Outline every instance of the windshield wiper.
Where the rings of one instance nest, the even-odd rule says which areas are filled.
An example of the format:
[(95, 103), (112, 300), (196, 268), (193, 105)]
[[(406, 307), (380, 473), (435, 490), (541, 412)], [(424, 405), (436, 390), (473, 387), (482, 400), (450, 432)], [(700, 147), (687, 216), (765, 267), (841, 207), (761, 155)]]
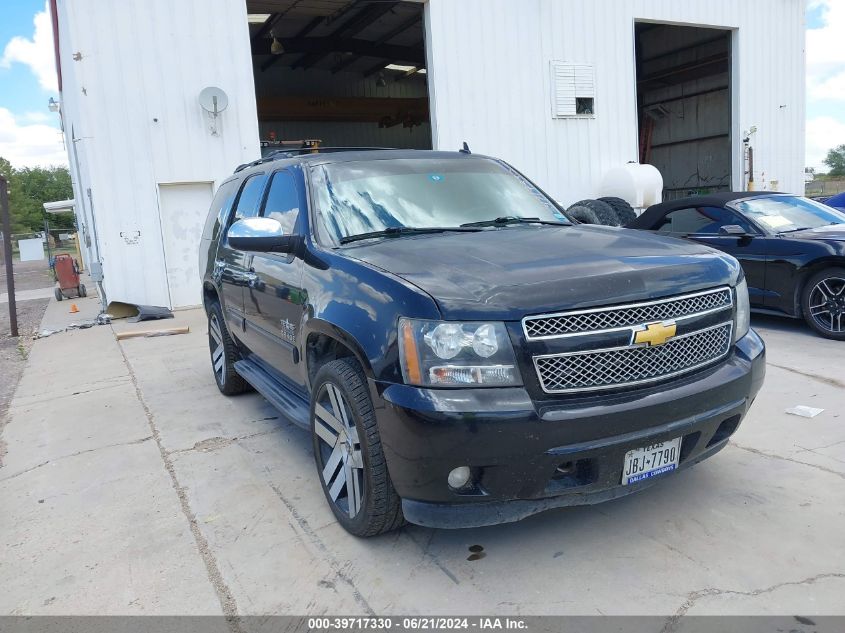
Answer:
[(338, 241), (342, 245), (369, 239), (398, 237), (410, 235), (416, 235), (440, 233), (453, 231), (458, 232), (476, 232), (478, 229), (467, 227), (389, 227), (383, 230), (343, 237)]
[(778, 234), (782, 234), (795, 232), (807, 230), (812, 230), (813, 227), (801, 227), (797, 228), (783, 231), (779, 231)]
[(502, 216), (494, 219), (467, 223), (460, 225), (462, 227), (482, 227), (505, 226), (512, 224), (537, 224), (557, 226), (566, 226), (570, 224), (565, 222), (541, 220), (539, 217), (528, 217)]

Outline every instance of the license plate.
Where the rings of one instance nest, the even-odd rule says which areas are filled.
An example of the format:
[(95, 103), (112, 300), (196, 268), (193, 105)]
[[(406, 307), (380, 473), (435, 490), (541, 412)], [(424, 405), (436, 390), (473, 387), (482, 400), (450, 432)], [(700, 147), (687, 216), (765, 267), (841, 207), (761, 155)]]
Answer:
[(673, 471), (678, 467), (681, 443), (682, 438), (675, 439), (663, 442), (658, 442), (648, 446), (635, 449), (626, 453), (624, 461), (622, 484), (627, 485)]

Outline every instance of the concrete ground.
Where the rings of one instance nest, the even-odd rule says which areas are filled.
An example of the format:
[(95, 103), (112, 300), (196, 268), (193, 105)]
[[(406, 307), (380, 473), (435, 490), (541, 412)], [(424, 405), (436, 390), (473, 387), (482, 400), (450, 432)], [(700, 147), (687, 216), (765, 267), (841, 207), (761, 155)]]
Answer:
[[(816, 338), (801, 323), (771, 319), (754, 320), (769, 345), (769, 373), (764, 389), (731, 445), (711, 460), (669, 478), (641, 494), (598, 506), (555, 510), (517, 523), (472, 530), (442, 531), (411, 526), (379, 538), (359, 540), (340, 529), (325, 502), (317, 480), (307, 433), (286, 423), (256, 394), (226, 399), (216, 390), (209, 365), (205, 320), (201, 311), (186, 311), (165, 325), (191, 325), (190, 335), (115, 341), (114, 332), (139, 326), (122, 323), (59, 334), (35, 342), (3, 435), (9, 451), (0, 471), (0, 587), (0, 614), (657, 614), (842, 614), (845, 610), (845, 384), (841, 361), (845, 345)], [(785, 414), (785, 408), (803, 404), (826, 410), (812, 420)], [(54, 325), (66, 317), (63, 305), (51, 302), (44, 320)], [(470, 546), (482, 545), (485, 556), (468, 561)]]

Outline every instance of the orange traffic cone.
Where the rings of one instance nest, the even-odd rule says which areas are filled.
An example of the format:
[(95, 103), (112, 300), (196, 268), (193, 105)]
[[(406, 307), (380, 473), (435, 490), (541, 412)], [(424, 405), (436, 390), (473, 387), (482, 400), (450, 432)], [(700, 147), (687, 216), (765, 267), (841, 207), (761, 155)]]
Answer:
[(76, 304), (75, 303), (71, 305), (70, 310), (69, 312), (72, 314), (80, 312)]

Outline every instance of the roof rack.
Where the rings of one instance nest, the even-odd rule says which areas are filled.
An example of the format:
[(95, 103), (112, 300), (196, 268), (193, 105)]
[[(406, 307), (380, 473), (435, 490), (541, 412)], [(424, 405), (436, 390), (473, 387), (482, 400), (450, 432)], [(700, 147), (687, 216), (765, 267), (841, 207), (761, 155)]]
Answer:
[(337, 153), (355, 151), (370, 151), (391, 150), (396, 148), (376, 147), (305, 147), (299, 148), (277, 150), (257, 160), (244, 164), (238, 166), (235, 170), (236, 173), (248, 168), (262, 164), (288, 158), (295, 158), (299, 156), (310, 154)]

